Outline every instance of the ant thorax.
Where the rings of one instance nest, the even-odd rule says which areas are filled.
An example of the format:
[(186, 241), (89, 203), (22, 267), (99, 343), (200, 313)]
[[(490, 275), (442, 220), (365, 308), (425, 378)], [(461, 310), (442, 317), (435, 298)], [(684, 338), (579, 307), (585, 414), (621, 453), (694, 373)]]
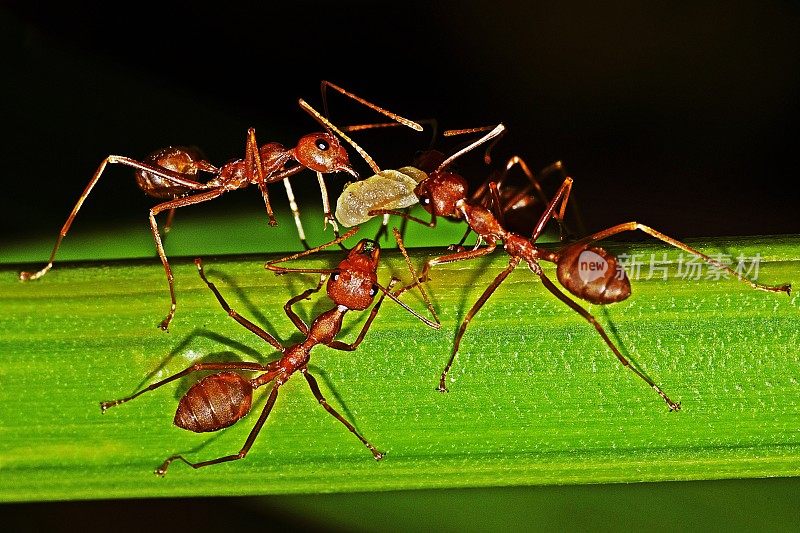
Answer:
[(464, 218), (473, 231), (484, 238), (488, 242), (500, 240), (504, 241), (515, 234), (506, 231), (500, 224), (492, 212), (482, 206), (469, 204), (462, 199), (456, 203), (458, 211)]

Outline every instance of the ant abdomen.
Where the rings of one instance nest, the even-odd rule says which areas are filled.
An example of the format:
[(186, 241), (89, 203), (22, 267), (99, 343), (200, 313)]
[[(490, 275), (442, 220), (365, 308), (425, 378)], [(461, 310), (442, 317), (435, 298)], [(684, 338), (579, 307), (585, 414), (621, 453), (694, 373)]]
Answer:
[(630, 282), (624, 270), (618, 264), (616, 257), (600, 247), (588, 247), (584, 245), (568, 247), (560, 253), (557, 265), (557, 276), (561, 284), (576, 296), (594, 304), (607, 304), (621, 301), (627, 298), (631, 293)]
[[(204, 156), (198, 149), (191, 147), (168, 147), (156, 151), (149, 155), (143, 162), (175, 172), (193, 181), (198, 171), (197, 161), (204, 161)], [(161, 199), (173, 199), (184, 195), (190, 190), (163, 177), (144, 170), (137, 169), (134, 174), (138, 186), (149, 196)]]
[(245, 416), (251, 408), (253, 387), (249, 381), (235, 372), (223, 372), (207, 376), (193, 385), (180, 400), (174, 419), (175, 426), (194, 432), (205, 432), (216, 431), (232, 425)]

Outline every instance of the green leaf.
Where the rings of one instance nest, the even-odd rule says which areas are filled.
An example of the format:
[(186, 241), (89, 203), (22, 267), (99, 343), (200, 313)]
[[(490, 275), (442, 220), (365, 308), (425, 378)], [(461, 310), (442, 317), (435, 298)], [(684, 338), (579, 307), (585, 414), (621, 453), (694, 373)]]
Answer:
[[(217, 434), (193, 434), (171, 425), (178, 399), (196, 378), (180, 380), (101, 414), (98, 402), (125, 396), (196, 361), (271, 360), (277, 357), (271, 347), (230, 319), (200, 279), (190, 258), (172, 254), (179, 308), (169, 334), (156, 329), (169, 303), (163, 269), (156, 259), (57, 264), (49, 274), (37, 282), (21, 283), (16, 276), (20, 264), (0, 266), (0, 500), (9, 501), (193, 495), (235, 495), (578, 483), (789, 476), (800, 474), (800, 368), (797, 297), (759, 292), (736, 280), (680, 279), (677, 270), (678, 251), (658, 244), (617, 244), (609, 247), (614, 253), (640, 254), (646, 264), (627, 301), (609, 306), (588, 306), (619, 346), (684, 409), (670, 413), (661, 399), (630, 371), (621, 366), (590, 325), (547, 292), (536, 277), (521, 265), (470, 323), (451, 374), (450, 393), (435, 390), (461, 318), (507, 261), (500, 249), (490, 258), (434, 267), (429, 288), (444, 325), (433, 331), (387, 300), (363, 344), (353, 354), (315, 347), (310, 367), (330, 402), (387, 456), (379, 463), (352, 434), (318, 405), (303, 379), (296, 377), (284, 385), (271, 415), (246, 459), (195, 470), (176, 462), (163, 480), (152, 471), (172, 453), (184, 453), (194, 461), (238, 452), (255, 420), (254, 414)], [(315, 275), (274, 276), (262, 268), (267, 256), (204, 256), (207, 272), (234, 309), (288, 343), (301, 338), (281, 309), (286, 300), (316, 283)], [(692, 243), (709, 255), (760, 257), (759, 280), (765, 283), (799, 282), (800, 240), (796, 237), (719, 239)], [(396, 251), (387, 251), (379, 279), (409, 275)], [(646, 278), (650, 255), (661, 261), (663, 253), (673, 262), (665, 280)], [(332, 304), (322, 293), (297, 306), (307, 321)], [(352, 341), (366, 315), (353, 312), (347, 318), (341, 339)], [(336, 263), (342, 252), (334, 251), (296, 262), (298, 266)], [(412, 250), (417, 265), (439, 249)], [(410, 293), (404, 300), (423, 313), (421, 300)], [(264, 405), (262, 391), (253, 411)]]

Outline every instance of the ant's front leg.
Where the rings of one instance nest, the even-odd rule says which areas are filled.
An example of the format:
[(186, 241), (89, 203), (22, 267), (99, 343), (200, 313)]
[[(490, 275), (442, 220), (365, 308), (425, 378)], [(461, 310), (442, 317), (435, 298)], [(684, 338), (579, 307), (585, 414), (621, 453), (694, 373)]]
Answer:
[(592, 243), (623, 232), (639, 230), (665, 243), (696, 256), (717, 268), (726, 272), (755, 289), (770, 292), (780, 292), (791, 293), (791, 284), (784, 284), (772, 286), (758, 283), (747, 278), (741, 273), (703, 253), (646, 225), (635, 222), (628, 222), (611, 227), (579, 240), (567, 247), (572, 250), (577, 246), (587, 247)]
[(323, 287), (328, 275), (322, 274), (316, 287), (308, 289), (287, 301), (284, 307), (284, 311), (297, 328), (303, 335), (308, 336), (309, 329), (307, 324), (293, 311), (292, 306), (298, 302), (305, 299), (309, 299), (310, 295), (319, 291)]
[(277, 263), (286, 262), (316, 253), (328, 247), (339, 244), (356, 234), (360, 227), (353, 227), (348, 232), (325, 244), (297, 253), (281, 258), (268, 261), (265, 265), (266, 269), (276, 272), (277, 275), (293, 272), (300, 273), (307, 273), (330, 274), (336, 272), (336, 269), (320, 269), (296, 268), (277, 266)]
[(255, 334), (270, 344), (282, 353), (284, 348), (278, 340), (270, 334), (240, 315), (230, 307), (215, 285), (206, 278), (201, 258), (197, 258), (195, 261), (200, 277), (204, 281), (215, 296), (222, 307), (228, 314), (231, 317), (247, 329)]
[(332, 225), (335, 237), (339, 237), (339, 228), (335, 218), (330, 209), (330, 202), (324, 178), (321, 172), (316, 172), (322, 199), (322, 203), (324, 215), (324, 223), (323, 230), (327, 228), (328, 222)]
[(429, 280), (429, 272), (432, 267), (439, 264), (443, 264), (478, 258), (490, 254), (496, 247), (496, 243), (487, 243), (486, 247), (470, 250), (462, 251), (442, 256), (436, 257), (425, 262), (423, 269), (419, 277), (419, 282), (423, 283)]

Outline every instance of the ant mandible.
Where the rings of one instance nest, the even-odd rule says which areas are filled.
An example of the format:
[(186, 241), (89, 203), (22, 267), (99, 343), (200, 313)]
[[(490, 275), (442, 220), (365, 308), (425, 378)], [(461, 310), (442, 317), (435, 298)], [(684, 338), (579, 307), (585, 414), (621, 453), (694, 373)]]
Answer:
[[(248, 414), (252, 404), (253, 391), (269, 383), (273, 385), (263, 409), (239, 453), (199, 462), (191, 462), (181, 455), (170, 456), (154, 472), (163, 477), (172, 461), (179, 460), (196, 469), (215, 464), (242, 459), (246, 456), (274, 406), (281, 386), (297, 371), (303, 375), (316, 399), (325, 410), (347, 427), (370, 451), (377, 461), (385, 455), (360, 434), (353, 425), (331, 406), (323, 395), (316, 380), (308, 369), (311, 349), (320, 344), (337, 350), (354, 351), (364, 339), (386, 295), (428, 326), (439, 329), (438, 318), (433, 322), (414, 311), (390, 292), (398, 279), (393, 277), (386, 288), (376, 280), (381, 248), (377, 242), (365, 239), (358, 242), (335, 269), (285, 268), (276, 263), (292, 260), (340, 243), (356, 233), (354, 229), (322, 246), (267, 263), (265, 267), (278, 273), (297, 272), (320, 273), (319, 284), (286, 301), (284, 310), (294, 325), (306, 338), (292, 346), (285, 346), (273, 336), (233, 310), (213, 283), (206, 278), (201, 259), (194, 260), (200, 276), (214, 294), (221, 306), (233, 319), (268, 343), (282, 354), (281, 359), (269, 363), (239, 362), (197, 363), (180, 372), (155, 383), (126, 398), (100, 403), (103, 412), (191, 373), (211, 370), (219, 372), (206, 376), (191, 386), (179, 402), (173, 422), (179, 427), (194, 432), (210, 432), (229, 427)], [(328, 277), (327, 294), (334, 303), (332, 308), (320, 314), (309, 326), (292, 309), (293, 305), (319, 291)], [(378, 292), (382, 293), (354, 342), (348, 344), (337, 339), (346, 313), (351, 310), (364, 311), (371, 305)], [(417, 276), (397, 232), (398, 243), (413, 277)], [(234, 370), (241, 370), (260, 373), (249, 380)], [(429, 310), (433, 309), (423, 287), (417, 283)]]
[[(347, 152), (334, 134), (338, 134), (361, 154), (369, 157), (357, 144), (328, 121), (320, 120), (321, 116), (301, 99), (300, 106), (324, 125), (329, 131), (303, 136), (294, 148), (288, 149), (277, 143), (266, 143), (259, 149), (253, 127), (248, 130), (244, 159), (234, 160), (218, 168), (206, 161), (197, 149), (184, 147), (169, 147), (156, 151), (142, 162), (124, 156), (110, 155), (101, 162), (61, 229), (46, 266), (37, 272), (22, 272), (18, 275), (22, 281), (34, 280), (42, 277), (52, 268), (56, 253), (83, 203), (99, 180), (108, 164), (120, 164), (134, 168), (137, 185), (149, 196), (163, 201), (149, 210), (149, 220), (158, 255), (163, 265), (168, 282), (171, 300), (170, 310), (159, 326), (166, 331), (176, 311), (176, 299), (172, 271), (164, 251), (161, 235), (155, 217), (163, 211), (169, 211), (164, 232), (168, 231), (176, 209), (212, 200), (229, 191), (245, 188), (252, 184), (257, 185), (262, 194), (270, 225), (275, 226), (276, 222), (269, 199), (267, 186), (278, 181), (284, 182), (301, 241), (308, 248), (297, 208), (288, 178), (305, 169), (316, 171), (323, 200), (326, 222), (333, 221), (322, 173), (347, 172), (357, 179), (358, 175), (351, 166)], [(211, 174), (212, 178), (205, 182), (196, 181), (199, 172)]]
[[(757, 289), (770, 292), (792, 292), (789, 284), (770, 286), (754, 282), (722, 263), (648, 226), (635, 222), (619, 224), (567, 244), (554, 252), (535, 245), (550, 218), (562, 222), (573, 181), (572, 177), (566, 177), (540, 217), (529, 238), (507, 230), (504, 226), (497, 182), (489, 182), (490, 199), (498, 215), (489, 208), (468, 201), (466, 179), (447, 170), (447, 166), (458, 157), (502, 133), (504, 126), (500, 124), (488, 134), (442, 162), (439, 167), (416, 187), (415, 193), (424, 209), (431, 214), (431, 221), (427, 222), (397, 211), (379, 210), (374, 214), (391, 213), (434, 227), (437, 216), (458, 220), (464, 220), (486, 246), (436, 257), (426, 262), (419, 278), (420, 283), (428, 280), (430, 268), (436, 265), (472, 259), (487, 255), (495, 249), (499, 240), (510, 257), (508, 266), (496, 276), (467, 313), (457, 332), (450, 357), (440, 377), (438, 391), (447, 392), (446, 379), (468, 324), (494, 292), (523, 260), (532, 272), (540, 278), (544, 287), (593, 326), (623, 366), (628, 368), (655, 390), (672, 410), (680, 410), (680, 404), (670, 399), (657, 384), (629, 362), (615, 345), (594, 316), (560, 290), (542, 270), (539, 261), (555, 262), (557, 280), (571, 294), (590, 303), (603, 305), (625, 300), (631, 293), (630, 281), (614, 256), (593, 243), (623, 232), (638, 230), (679, 249), (692, 254)], [(581, 275), (580, 263), (588, 259), (601, 262), (606, 268), (593, 276)]]

